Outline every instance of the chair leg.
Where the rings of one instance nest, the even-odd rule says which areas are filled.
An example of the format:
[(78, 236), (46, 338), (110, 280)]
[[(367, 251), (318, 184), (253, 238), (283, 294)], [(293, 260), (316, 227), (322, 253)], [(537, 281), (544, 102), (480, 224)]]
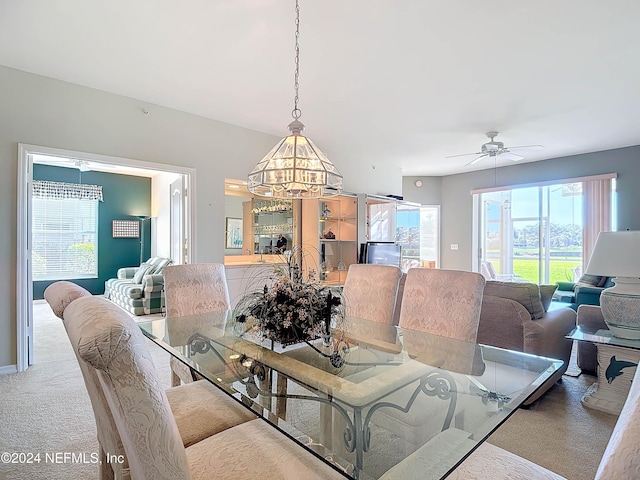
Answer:
[(171, 373), (171, 386), (173, 387), (178, 386), (182, 383), (181, 382), (180, 376), (173, 371)]
[(100, 465), (100, 480), (115, 480), (115, 474), (113, 469), (110, 463), (106, 461), (106, 454), (103, 449), (102, 445), (99, 445), (99, 454), (101, 462)]
[(172, 356), (170, 359), (171, 377), (172, 386), (178, 386), (182, 383), (190, 383), (201, 378), (202, 377), (195, 378), (194, 371), (189, 367)]

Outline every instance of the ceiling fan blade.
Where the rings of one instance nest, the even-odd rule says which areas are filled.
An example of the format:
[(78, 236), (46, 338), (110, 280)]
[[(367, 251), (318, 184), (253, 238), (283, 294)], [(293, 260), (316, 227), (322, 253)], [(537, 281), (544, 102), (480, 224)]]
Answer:
[(499, 154), (500, 158), (502, 159), (506, 159), (516, 161), (521, 160), (525, 157), (520, 156), (509, 151), (505, 151), (505, 152)]
[(447, 156), (444, 158), (450, 158), (466, 156), (473, 155), (479, 155), (483, 153), (481, 152), (475, 152), (473, 153), (462, 154)]
[(544, 146), (540, 145), (524, 145), (526, 146), (521, 146), (509, 147), (508, 149), (509, 151), (518, 150), (537, 151), (544, 149)]
[(465, 166), (469, 166), (474, 164), (481, 160), (483, 158), (489, 156), (486, 154), (484, 154), (467, 163)]

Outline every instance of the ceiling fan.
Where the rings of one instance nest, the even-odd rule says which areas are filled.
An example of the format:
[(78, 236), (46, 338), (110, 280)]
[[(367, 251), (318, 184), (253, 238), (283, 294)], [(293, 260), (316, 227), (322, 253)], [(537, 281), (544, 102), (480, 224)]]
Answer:
[(447, 158), (475, 155), (480, 155), (466, 164), (468, 166), (476, 163), (486, 157), (498, 157), (515, 161), (522, 160), (524, 157), (514, 152), (515, 151), (522, 153), (526, 151), (537, 151), (545, 148), (541, 145), (533, 145), (510, 147), (505, 147), (503, 142), (495, 141), (494, 138), (498, 135), (498, 131), (490, 131), (485, 134), (491, 140), (488, 142), (483, 144), (479, 152), (448, 156)]

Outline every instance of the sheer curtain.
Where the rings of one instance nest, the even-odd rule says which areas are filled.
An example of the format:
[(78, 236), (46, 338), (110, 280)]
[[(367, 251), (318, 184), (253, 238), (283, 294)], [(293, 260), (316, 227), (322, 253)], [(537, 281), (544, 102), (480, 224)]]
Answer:
[(588, 263), (598, 235), (602, 231), (610, 231), (612, 226), (611, 217), (612, 183), (612, 178), (602, 178), (583, 182), (583, 271)]

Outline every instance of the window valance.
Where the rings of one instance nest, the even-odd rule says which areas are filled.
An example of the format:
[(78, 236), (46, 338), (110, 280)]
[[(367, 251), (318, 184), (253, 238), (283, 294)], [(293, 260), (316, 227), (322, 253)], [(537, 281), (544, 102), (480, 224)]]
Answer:
[(96, 200), (103, 201), (103, 197), (102, 186), (48, 181), (33, 181), (32, 195), (34, 198), (53, 199), (75, 199)]

